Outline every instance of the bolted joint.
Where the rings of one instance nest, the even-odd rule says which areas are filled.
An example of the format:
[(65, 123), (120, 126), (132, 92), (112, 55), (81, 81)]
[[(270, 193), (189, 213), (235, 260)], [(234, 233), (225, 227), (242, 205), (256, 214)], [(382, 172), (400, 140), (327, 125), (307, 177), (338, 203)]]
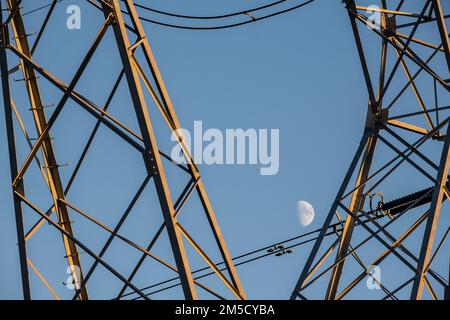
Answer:
[(112, 10), (110, 12), (106, 18), (106, 23), (107, 25), (111, 25), (117, 23), (117, 20), (114, 14), (113, 8), (109, 8)]
[(380, 109), (377, 113), (376, 115), (376, 119), (378, 123), (381, 123), (386, 124), (388, 120), (389, 112), (389, 110), (387, 109)]
[(12, 186), (13, 190), (17, 190), (18, 188), (22, 186), (23, 180), (23, 178), (21, 177), (17, 178), (13, 181), (13, 182), (11, 186)]
[(375, 106), (375, 108), (372, 103), (369, 103), (368, 114), (367, 113), (366, 124), (366, 128), (372, 128), (380, 127), (381, 124), (386, 124), (388, 120), (389, 113), (389, 109), (383, 109), (380, 105), (380, 107)]
[(381, 27), (382, 25), (382, 32), (385, 36), (390, 38), (391, 37), (395, 36), (397, 31), (397, 27), (395, 15), (390, 17), (388, 15), (384, 14), (382, 16)]
[(377, 112), (377, 106), (375, 102), (369, 101), (368, 108), (368, 110), (365, 124), (365, 128), (374, 128), (376, 124)]
[(352, 9), (354, 6), (353, 7), (349, 0), (342, 0), (341, 3), (343, 3), (346, 9), (349, 10), (347, 9)]

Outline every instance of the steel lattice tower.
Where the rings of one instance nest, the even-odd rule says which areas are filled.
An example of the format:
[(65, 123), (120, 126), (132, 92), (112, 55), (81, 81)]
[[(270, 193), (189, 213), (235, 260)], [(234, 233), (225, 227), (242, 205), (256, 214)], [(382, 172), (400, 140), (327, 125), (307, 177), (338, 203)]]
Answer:
[[(74, 284), (77, 289), (73, 299), (89, 299), (89, 281), (99, 265), (121, 282), (121, 290), (112, 294), (119, 298), (128, 287), (143, 298), (148, 298), (133, 281), (135, 276), (149, 258), (180, 277), (183, 295), (187, 299), (197, 299), (199, 288), (215, 297), (232, 297), (245, 300), (245, 295), (207, 195), (200, 174), (192, 159), (179, 130), (180, 125), (149, 44), (149, 39), (142, 26), (137, 12), (132, 1), (106, 0), (88, 1), (103, 20), (103, 24), (85, 55), (74, 76), (69, 82), (65, 82), (34, 58), (34, 53), (52, 17), (57, 1), (50, 6), (33, 43), (29, 43), (30, 35), (24, 24), (21, 7), (28, 1), (14, 0), (0, 1), (3, 25), (0, 31), (0, 57), (3, 97), (14, 202), (24, 299), (33, 298), (31, 285), (29, 266), (50, 291), (58, 295), (30, 258), (36, 246), (30, 247), (36, 233), (48, 228), (54, 228), (58, 234), (54, 241), (62, 241), (63, 252), (56, 253), (66, 258)], [(91, 145), (100, 127), (110, 131), (142, 157), (146, 172), (142, 176), (143, 181), (124, 213), (118, 217), (114, 228), (103, 223), (93, 212), (88, 213), (76, 206), (76, 199), (71, 199), (67, 194), (83, 162), (91, 151)], [(61, 177), (61, 164), (56, 157), (51, 135), (52, 129), (69, 102), (73, 103), (96, 119), (96, 124), (67, 184)], [(122, 69), (104, 105), (100, 105), (77, 90), (77, 85), (108, 34), (114, 39), (114, 50), (107, 52), (106, 56), (118, 55)], [(146, 247), (141, 246), (121, 234), (121, 228), (145, 188), (154, 188), (159, 209), (164, 219)], [(215, 247), (224, 263), (220, 268), (180, 221), (183, 209), (193, 198), (197, 199), (204, 214), (200, 216), (209, 227), (212, 241), (207, 245)], [(150, 109), (162, 117), (170, 133), (174, 133), (186, 159), (186, 164), (174, 163), (170, 157), (158, 148), (157, 135)], [(48, 189), (52, 204), (50, 209), (45, 210), (31, 200), (25, 193), (26, 176), (35, 161)], [(139, 132), (134, 131), (108, 112), (108, 108), (117, 93), (120, 84), (125, 81), (124, 85), (131, 98), (131, 103), (123, 107), (136, 115)], [(86, 244), (77, 235), (77, 228), (71, 223), (75, 216), (82, 217), (108, 234), (107, 242), (102, 243), (99, 251)], [(14, 92), (11, 88), (11, 77), (21, 72), (23, 77), (24, 89), (23, 96), (27, 95), (35, 127), (29, 129), (20, 116), (25, 110), (15, 104)], [(125, 271), (119, 270), (109, 260), (120, 259), (109, 253), (113, 240), (121, 242), (130, 250), (137, 250), (141, 258), (134, 262), (134, 267)], [(220, 292), (195, 279), (190, 263), (189, 251), (198, 253), (198, 258), (214, 271)], [(166, 166), (172, 166), (188, 177), (187, 185), (179, 187), (182, 192), (175, 198), (173, 189), (166, 174)], [(175, 266), (153, 253), (152, 249), (166, 231)], [(16, 133), (19, 129), (24, 134), (29, 148), (24, 162), (18, 161)], [(44, 101), (51, 99), (41, 88), (45, 86), (50, 86), (61, 93), (60, 99), (51, 112)], [(27, 228), (25, 209), (33, 211), (40, 218), (31, 228)], [(81, 251), (93, 261), (88, 268), (80, 257)], [(33, 141), (30, 132), (36, 132), (37, 138)], [(34, 191), (28, 188), (27, 193)]]
[[(445, 289), (448, 285), (448, 267), (437, 271), (437, 260), (440, 266), (448, 266), (450, 249), (446, 240), (450, 220), (445, 208), (450, 196), (448, 176), (450, 161), (449, 89), (450, 47), (446, 20), (449, 16), (450, 8), (448, 2), (439, 0), (407, 1), (362, 1), (346, 0), (346, 5), (369, 97), (366, 122), (360, 144), (325, 221), (321, 232), (311, 251), (290, 299), (324, 298), (329, 299), (357, 298), (360, 292), (367, 294), (367, 281), (377, 284), (380, 290), (374, 298), (443, 299)], [(381, 282), (374, 275), (374, 266), (379, 266)], [(335, 234), (334, 240), (325, 236)], [(330, 229), (336, 222), (338, 227)]]

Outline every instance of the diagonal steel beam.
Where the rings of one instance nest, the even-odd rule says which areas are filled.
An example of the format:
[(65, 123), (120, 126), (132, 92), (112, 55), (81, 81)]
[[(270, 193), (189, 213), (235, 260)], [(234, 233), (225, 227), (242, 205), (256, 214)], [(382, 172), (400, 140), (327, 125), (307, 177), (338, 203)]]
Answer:
[(224, 261), (234, 287), (238, 290), (240, 296), (245, 298), (245, 292), (241, 283), (230, 254), (221, 231), (219, 225), (202, 180), (200, 178), (200, 174), (190, 154), (190, 152), (184, 145), (184, 138), (181, 134), (181, 126), (176, 114), (174, 108), (155, 59), (146, 35), (138, 16), (134, 5), (131, 0), (124, 0), (134, 28), (139, 40), (142, 40), (141, 45), (145, 58), (155, 80), (156, 86), (167, 113), (173, 125), (171, 128), (172, 132), (176, 133), (180, 144), (183, 148), (184, 154), (186, 158), (188, 166), (192, 173), (193, 178), (197, 181), (196, 189), (203, 207), (205, 213), (222, 257)]
[[(355, 225), (356, 220), (353, 216), (348, 215), (342, 232), (341, 239), (336, 256), (336, 261), (342, 261), (336, 265), (332, 272), (326, 296), (326, 300), (335, 299), (338, 287), (345, 262), (346, 261), (341, 258), (346, 255), (349, 249), (351, 239)], [(368, 141), (355, 185), (360, 185), (362, 181), (366, 181), (369, 175), (377, 142), (377, 131), (371, 135)], [(351, 212), (357, 215), (362, 208), (365, 200), (364, 187), (363, 187), (356, 190), (353, 194), (349, 208)]]
[(97, 261), (104, 267), (119, 279), (123, 282), (128, 284), (139, 295), (146, 300), (150, 299), (136, 287), (136, 286), (129, 282), (114, 268), (111, 266), (101, 258), (99, 257), (81, 241), (69, 233), (57, 223), (56, 223), (44, 214), (38, 207), (22, 194), (16, 191), (14, 191), (17, 196), (30, 208), (40, 216), (45, 219), (48, 223), (61, 233), (69, 238), (95, 260)]
[[(13, 181), (18, 172), (18, 164), (16, 150), (16, 143), (14, 133), (14, 126), (12, 110), (10, 85), (9, 81), (7, 59), (6, 47), (9, 41), (9, 34), (7, 25), (3, 25), (0, 29), (0, 68), (2, 83), (2, 91), (6, 126), (7, 140), (10, 168), (11, 179)], [(16, 230), (18, 243), (23, 297), (27, 300), (31, 299), (31, 295), (27, 259), (25, 235), (24, 231), (23, 210), (20, 198), (14, 193), (15, 190), (24, 195), (24, 191), (23, 180), (20, 184), (13, 188), (13, 194), (14, 207)], [(3, 20), (2, 14), (3, 10), (2, 5), (0, 0), (0, 24)]]
[(153, 180), (167, 229), (172, 249), (180, 277), (185, 298), (189, 300), (198, 298), (185, 249), (181, 235), (179, 231), (176, 227), (176, 218), (174, 218), (174, 208), (172, 200), (158, 148), (152, 124), (145, 100), (138, 73), (133, 64), (131, 57), (132, 53), (129, 49), (131, 46), (120, 5), (119, 0), (108, 0), (109, 6), (102, 2), (102, 8), (106, 16), (113, 12), (115, 20), (113, 24), (114, 33), (118, 49), (124, 69), (134, 108), (146, 150), (145, 159), (145, 163), (148, 174), (153, 176)]
[(436, 18), (436, 20), (440, 34), (442, 42), (443, 47), (445, 51), (445, 57), (447, 62), (447, 66), (450, 73), (450, 44), (447, 27), (446, 24), (442, 8), (442, 5), (440, 0), (432, 0), (432, 3)]
[(333, 204), (329, 212), (322, 228), (304, 267), (303, 266), (302, 272), (295, 286), (290, 298), (291, 300), (295, 300), (305, 284), (307, 279), (309, 278), (311, 267), (312, 267), (324, 239), (326, 233), (329, 227), (337, 209), (338, 205), (342, 198), (349, 184), (354, 171), (357, 166), (360, 159), (366, 147), (368, 140), (371, 135), (371, 131), (366, 129), (362, 137), (357, 151), (354, 157), (343, 181)]
[(411, 299), (417, 300), (422, 298), (422, 294), (425, 283), (425, 279), (427, 272), (427, 267), (432, 253), (432, 249), (436, 232), (438, 225), (444, 192), (444, 186), (446, 185), (448, 178), (447, 178), (450, 166), (450, 124), (447, 128), (447, 133), (444, 146), (442, 152), (437, 179), (437, 180), (432, 198), (432, 202), (430, 210), (430, 214), (427, 220), (422, 244), (419, 259), (411, 293)]
[[(21, 69), (24, 77), (36, 128), (39, 138), (34, 149), (36, 150), (40, 145), (46, 168), (48, 180), (53, 200), (58, 217), (59, 224), (70, 235), (74, 234), (69, 213), (65, 204), (59, 200), (65, 199), (64, 191), (59, 171), (59, 166), (55, 156), (49, 133), (49, 124), (45, 116), (42, 99), (35, 71), (30, 65), (21, 60)], [(79, 284), (83, 281), (83, 274), (77, 246), (71, 239), (63, 234), (62, 236), (68, 264), (74, 281)], [(31, 53), (22, 16), (19, 14), (15, 14), (11, 21), (11, 25), (16, 43), (17, 48), (26, 56), (31, 57)], [(108, 23), (105, 23), (99, 32), (90, 51), (92, 53), (86, 57), (71, 83), (70, 87), (74, 88), (77, 82), (80, 78), (92, 55), (102, 39), (108, 27)], [(57, 107), (57, 110), (61, 111), (69, 96), (65, 93)], [(80, 299), (84, 300), (88, 299), (87, 289), (84, 287), (80, 295)], [(7, 0), (10, 9), (18, 4), (17, 0)]]

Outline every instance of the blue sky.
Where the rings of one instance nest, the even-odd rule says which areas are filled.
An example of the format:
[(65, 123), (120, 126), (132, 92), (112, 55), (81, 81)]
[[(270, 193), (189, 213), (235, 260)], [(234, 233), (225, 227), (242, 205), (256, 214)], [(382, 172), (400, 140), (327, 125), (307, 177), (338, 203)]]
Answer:
[[(359, 142), (365, 119), (368, 98), (347, 14), (341, 1), (319, 0), (303, 9), (264, 21), (229, 30), (200, 32), (179, 30), (146, 24), (145, 28), (182, 126), (189, 129), (196, 120), (202, 120), (204, 128), (275, 128), (280, 130), (280, 172), (274, 176), (260, 176), (258, 166), (199, 166), (232, 257), (315, 229), (321, 226)], [(145, 176), (141, 158), (103, 127), (94, 143), (94, 152), (89, 156), (68, 196), (69, 200), (112, 227)], [(57, 8), (35, 57), (37, 61), (66, 82), (70, 80), (103, 21), (101, 15), (84, 1), (64, 0)], [(238, 271), (249, 298), (258, 299), (288, 299), (311, 247), (303, 246), (294, 249), (293, 254), (268, 258), (239, 267)], [(21, 298), (20, 281), (9, 178), (7, 153), (3, 151), (0, 155), (0, 251), (0, 298)], [(60, 169), (63, 181), (67, 180), (95, 120), (70, 101), (52, 131), (57, 157), (61, 163), (69, 162), (69, 167)], [(76, 89), (102, 106), (120, 70), (110, 30)], [(46, 224), (29, 245), (30, 257), (63, 298), (70, 298), (71, 292), (61, 284), (67, 279), (65, 262), (57, 234)], [(153, 201), (154, 193), (149, 187), (124, 230), (124, 234), (143, 246), (161, 223), (162, 217)], [(245, 9), (263, 3), (259, 1), (208, 1), (198, 0), (186, 2), (154, 0), (151, 6), (167, 11), (205, 15)], [(124, 82), (112, 104), (110, 112), (136, 131), (137, 127)], [(101, 298), (112, 298), (121, 284), (112, 276), (102, 268), (89, 289), (92, 295)], [(98, 251), (108, 234), (96, 232), (79, 216), (73, 215), (74, 227), (80, 238)], [(203, 223), (194, 204), (186, 207), (182, 220), (210, 251), (214, 249), (203, 233)], [(26, 178), (26, 190), (30, 189), (28, 196), (46, 210), (49, 204), (48, 194), (34, 169)], [(130, 253), (116, 240), (110, 258), (119, 270), (128, 273), (132, 262), (141, 255), (137, 252)], [(305, 228), (299, 225), (296, 215), (296, 202), (304, 199), (315, 206), (316, 218), (313, 224)], [(158, 269), (158, 279), (151, 271), (155, 264), (148, 262), (145, 270), (136, 279), (138, 286), (145, 286), (172, 276), (172, 272)], [(80, 5), (82, 14), (82, 30), (66, 29), (66, 7), (71, 4)], [(12, 82), (16, 105), (26, 114), (27, 102), (22, 83)], [(56, 103), (62, 94), (45, 83), (42, 88), (45, 103)], [(161, 149), (170, 150), (170, 140), (160, 121), (155, 119), (155, 129), (161, 137)], [(172, 168), (167, 171), (175, 195), (183, 187), (179, 172)], [(411, 179), (406, 191), (394, 192), (394, 197), (416, 191), (420, 182), (404, 173), (398, 181)], [(42, 17), (40, 12), (26, 17), (27, 31), (37, 31)], [(52, 298), (32, 274), (33, 294), (41, 298)], [(376, 45), (369, 44), (368, 59), (376, 65), (379, 53), (377, 40)], [(165, 236), (161, 244), (154, 251), (171, 261)], [(1, 112), (0, 150), (6, 150), (4, 119)], [(180, 291), (170, 290), (154, 298), (180, 298)], [(24, 12), (48, 1), (24, 1)], [(27, 227), (32, 225), (38, 216), (26, 209)], [(19, 138), (22, 147), (19, 151), (19, 161), (23, 163), (27, 149)], [(359, 297), (371, 298), (373, 293), (361, 288)], [(34, 125), (29, 114), (23, 117), (30, 129)], [(387, 278), (395, 278), (399, 271), (389, 270)], [(88, 265), (92, 262), (85, 253), (82, 258)], [(194, 257), (193, 266), (203, 266)], [(389, 190), (398, 188), (399, 182)], [(216, 284), (213, 279), (205, 283)]]

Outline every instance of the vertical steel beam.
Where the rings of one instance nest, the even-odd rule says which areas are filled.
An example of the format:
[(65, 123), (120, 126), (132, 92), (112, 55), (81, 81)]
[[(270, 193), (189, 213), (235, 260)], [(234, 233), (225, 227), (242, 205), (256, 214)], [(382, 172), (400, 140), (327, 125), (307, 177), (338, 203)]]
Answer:
[[(357, 24), (356, 19), (351, 13), (351, 11), (356, 12), (355, 0), (349, 0), (347, 3), (349, 16), (362, 67), (369, 96), (369, 105), (366, 123), (366, 127), (372, 128), (372, 134), (369, 138), (356, 181), (356, 186), (359, 186), (367, 180), (370, 171), (377, 142), (377, 136), (379, 132), (379, 128), (373, 128), (374, 114), (381, 111), (382, 88), (384, 83), (387, 50), (386, 43), (382, 43), (382, 49), (379, 85), (376, 99), (365, 56)], [(342, 232), (341, 239), (335, 259), (336, 264), (331, 273), (330, 281), (327, 290), (326, 299), (335, 299), (345, 262), (345, 257), (349, 248), (356, 221), (352, 216), (348, 215)], [(364, 189), (364, 185), (354, 191), (349, 207), (349, 209), (353, 214), (358, 215), (360, 210), (363, 208), (365, 199)]]
[(358, 28), (357, 24), (356, 19), (350, 12), (357, 12), (355, 2), (354, 0), (346, 0), (347, 5), (348, 13), (351, 24), (352, 29), (360, 60), (363, 70), (364, 77), (367, 89), (369, 96), (369, 100), (372, 107), (376, 106), (376, 99), (373, 86), (368, 67), (363, 47)]
[[(340, 295), (336, 294), (340, 284), (346, 256), (349, 256), (350, 243), (358, 215), (364, 212), (364, 203), (367, 191), (364, 190), (373, 158), (378, 139), (383, 139), (380, 133), (382, 127), (390, 134), (398, 139), (397, 135), (385, 125), (388, 110), (393, 106), (408, 87), (417, 76), (410, 76), (408, 70), (405, 71), (409, 82), (389, 106), (383, 110), (382, 101), (402, 60), (397, 61), (390, 74), (389, 79), (385, 79), (386, 75), (388, 52), (388, 44), (408, 57), (423, 70), (427, 71), (431, 76), (439, 81), (440, 77), (426, 65), (431, 61), (439, 49), (424, 62), (408, 47), (411, 41), (426, 45), (418, 39), (411, 40), (420, 24), (426, 22), (424, 16), (432, 3), (437, 17), (429, 21), (436, 21), (443, 43), (441, 47), (450, 70), (450, 47), (447, 28), (445, 24), (445, 16), (442, 11), (441, 0), (424, 0), (425, 5), (423, 10), (416, 22), (411, 24), (413, 29), (406, 43), (400, 42), (395, 34), (395, 28), (390, 29), (387, 14), (395, 16), (405, 2), (396, 3), (396, 11), (386, 9), (387, 0), (381, 0), (383, 17), (381, 31), (374, 30), (382, 39), (381, 64), (376, 95), (373, 86), (357, 24), (357, 20), (365, 24), (364, 15), (358, 13), (363, 7), (355, 5), (356, 0), (345, 0), (365, 80), (369, 95), (369, 111), (365, 131), (370, 131), (371, 135), (367, 143), (359, 172), (355, 172), (355, 167), (346, 175), (355, 176), (357, 188), (347, 194), (352, 197), (348, 208), (342, 205), (348, 214), (343, 231), (342, 237), (334, 263), (319, 276), (314, 281), (332, 269), (331, 277), (326, 294), (326, 299), (340, 299), (353, 289), (367, 274), (363, 273), (350, 283)], [(419, 156), (438, 171), (438, 179), (429, 176), (433, 182), (437, 181), (435, 185), (433, 198), (431, 200), (430, 218), (427, 211), (427, 225), (423, 236), (421, 252), (419, 259), (412, 255), (418, 266), (411, 264), (393, 251), (408, 268), (416, 273), (414, 280), (413, 291), (410, 298), (419, 299), (424, 286), (428, 286), (432, 290), (426, 278), (427, 273), (431, 275), (435, 272), (429, 268), (430, 256), (437, 227), (444, 190), (448, 177), (449, 159), (450, 130), (447, 126), (447, 135), (442, 137), (445, 143), (440, 166), (424, 157)], [(307, 261), (299, 281), (291, 298), (301, 297), (298, 291), (303, 288), (305, 280), (323, 239), (319, 236)], [(448, 124), (437, 117), (437, 123), (435, 128), (422, 102), (417, 88), (413, 88), (417, 94), (419, 102), (432, 130), (424, 133), (424, 140), (417, 147), (430, 138), (436, 128), (441, 128)], [(415, 165), (408, 157), (417, 152), (416, 147), (407, 145), (408, 150), (411, 146), (411, 153), (401, 156), (423, 174), (428, 175), (419, 165)], [(336, 200), (324, 223), (323, 228), (328, 228), (331, 221), (331, 216), (335, 212)], [(374, 220), (375, 225), (386, 234), (391, 241), (400, 242), (384, 230), (390, 223), (382, 227)], [(400, 162), (376, 182), (375, 188), (399, 166)], [(386, 246), (385, 241), (376, 234), (372, 234), (375, 238)], [(402, 251), (411, 257), (409, 250), (402, 246)], [(437, 280), (445, 289), (447, 282)], [(336, 199), (341, 199), (342, 185)], [(388, 247), (389, 252), (396, 246)], [(414, 114), (404, 114), (405, 118)], [(384, 170), (380, 169), (377, 174)]]
[(309, 275), (311, 269), (324, 239), (326, 233), (329, 227), (337, 209), (338, 205), (342, 198), (347, 188), (351, 178), (366, 147), (368, 140), (371, 135), (371, 131), (366, 130), (363, 135), (360, 142), (359, 147), (354, 157), (341, 185), (337, 195), (329, 212), (322, 228), (304, 267), (303, 266), (302, 272), (290, 297), (291, 300), (295, 300), (298, 296), (306, 281)]
[(176, 225), (176, 220), (173, 203), (168, 184), (166, 178), (151, 120), (147, 107), (138, 72), (133, 65), (132, 58), (133, 52), (129, 49), (131, 46), (120, 5), (119, 0), (110, 0), (106, 2), (111, 6), (102, 3), (103, 9), (106, 15), (112, 8), (115, 20), (113, 24), (113, 28), (118, 48), (121, 58), (133, 103), (146, 151), (144, 158), (148, 174), (153, 176), (156, 189), (160, 205), (162, 211), (180, 278), (184, 294), (186, 299), (190, 300), (198, 298), (183, 242), (181, 235)]
[(420, 300), (422, 297), (423, 290), (425, 283), (425, 277), (427, 273), (427, 267), (429, 263), (432, 252), (433, 243), (438, 225), (440, 213), (444, 195), (444, 188), (447, 182), (450, 165), (450, 125), (447, 125), (447, 130), (446, 137), (441, 157), (440, 164), (432, 199), (429, 216), (428, 216), (421, 248), (416, 272), (411, 293), (411, 300)]
[[(2, 81), (2, 91), (4, 107), (6, 127), (11, 177), (12, 181), (13, 181), (18, 172), (18, 167), (16, 151), (16, 145), (14, 133), (14, 129), (11, 99), (8, 70), (6, 47), (9, 41), (9, 37), (8, 26), (3, 24), (3, 8), (0, 0), (0, 23), (2, 23), (0, 27), (0, 69)], [(19, 252), (19, 259), (21, 272), (21, 276), (23, 296), (25, 300), (31, 300), (31, 295), (27, 260), (26, 245), (23, 218), (23, 210), (21, 201), (14, 191), (24, 194), (23, 180), (17, 186), (13, 187), (13, 196), (16, 228)]]
[(441, 1), (439, 0), (433, 0), (432, 3), (435, 14), (438, 27), (441, 37), (442, 41), (442, 45), (445, 51), (445, 55), (447, 63), (448, 69), (450, 72), (450, 43), (446, 24), (445, 19), (442, 8)]
[[(71, 221), (67, 207), (58, 199), (65, 199), (65, 196), (59, 172), (58, 165), (54, 152), (50, 136), (51, 135), (47, 134), (42, 145), (42, 153), (47, 172), (49, 184), (59, 221), (62, 228), (67, 231), (70, 235), (74, 235), (72, 227)], [(39, 137), (48, 125), (44, 111), (44, 106), (37, 81), (36, 73), (32, 67), (23, 60), (21, 60), (21, 67), (29, 98), (37, 132)], [(66, 256), (74, 281), (79, 285), (83, 280), (82, 268), (77, 247), (75, 243), (67, 235), (62, 234)], [(17, 47), (24, 55), (31, 58), (30, 48), (28, 42), (25, 28), (21, 14), (17, 13), (11, 20), (11, 24)], [(18, 5), (18, 0), (7, 0), (10, 9)], [(87, 291), (85, 287), (80, 294), (80, 299), (88, 299)]]
[[(344, 258), (347, 254), (350, 244), (356, 220), (353, 216), (348, 215), (342, 232), (341, 239), (335, 259), (336, 265), (332, 270), (329, 284), (326, 295), (326, 299), (332, 300), (335, 299), (345, 262)], [(375, 149), (377, 142), (378, 129), (373, 133), (369, 138), (359, 171), (355, 184), (357, 187), (364, 183), (368, 178), (373, 159)], [(349, 209), (356, 216), (358, 215), (360, 210), (363, 208), (365, 199), (364, 186), (361, 186), (353, 193)]]
[[(204, 185), (201, 179), (200, 174), (191, 156), (185, 154), (188, 166), (195, 181), (198, 181), (196, 188), (198, 194), (209, 223), (220, 251), (226, 267), (232, 282), (235, 287), (239, 292), (241, 296), (245, 298), (245, 293), (242, 285), (240, 281), (235, 267), (218, 223), (212, 206), (210, 202)], [(144, 30), (132, 0), (126, 0), (125, 2), (134, 27), (139, 39), (146, 39), (142, 43), (143, 52), (151, 71), (163, 103), (173, 123), (171, 130), (180, 133), (181, 126), (176, 114), (162, 76), (160, 72)]]

